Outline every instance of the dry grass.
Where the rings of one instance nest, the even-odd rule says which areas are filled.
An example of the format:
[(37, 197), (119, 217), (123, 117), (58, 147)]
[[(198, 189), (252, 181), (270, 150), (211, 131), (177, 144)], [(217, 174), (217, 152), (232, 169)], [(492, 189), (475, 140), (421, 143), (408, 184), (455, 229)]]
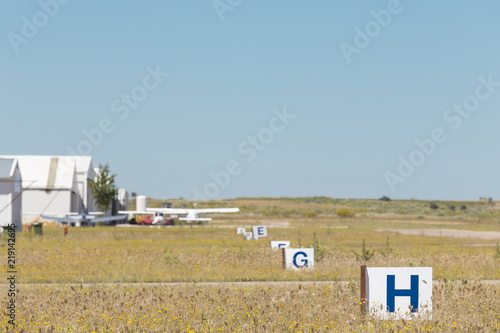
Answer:
[[(469, 217), (459, 216), (414, 218), (413, 207), (405, 208), (403, 203), (355, 200), (335, 201), (328, 198), (311, 198), (255, 200), (245, 198), (205, 205), (231, 206), (243, 204), (249, 207), (242, 214), (213, 216), (215, 225), (258, 225), (264, 220), (283, 221), (283, 211), (291, 214), (286, 220), (292, 228), (270, 228), (268, 239), (248, 242), (234, 232), (236, 228), (186, 227), (162, 228), (123, 228), (117, 227), (71, 228), (65, 237), (61, 227), (44, 227), (44, 237), (29, 237), (25, 232), (18, 235), (16, 248), (19, 290), (17, 298), (18, 310), (17, 331), (32, 332), (72, 331), (77, 332), (208, 332), (213, 331), (236, 332), (279, 332), (440, 331), (499, 332), (500, 285), (482, 284), (480, 280), (500, 280), (500, 262), (494, 242), (484, 240), (402, 235), (395, 233), (374, 232), (375, 228), (414, 227), (459, 227), (463, 229), (499, 230), (497, 219), (476, 219), (472, 211), (480, 213), (490, 209), (483, 203), (469, 204)], [(433, 266), (434, 280), (446, 281), (434, 287), (434, 318), (409, 321), (385, 321), (359, 316), (359, 267), (362, 263), (371, 266)], [(269, 249), (268, 240), (290, 240), (293, 247), (321, 244), (327, 251), (312, 271), (286, 271), (282, 269), (281, 253)], [(369, 261), (359, 260), (353, 252), (360, 253), (363, 238), (368, 250), (376, 252)], [(347, 209), (357, 212), (353, 218), (337, 218), (337, 210)], [(405, 214), (384, 216), (399, 206)], [(7, 293), (4, 279), (0, 285), (2, 296)], [(267, 284), (272, 282), (297, 281), (291, 284)], [(6, 327), (6, 317), (0, 317), (1, 327)], [(163, 284), (188, 281), (188, 285)], [(243, 284), (246, 280), (264, 284)], [(426, 206), (424, 201), (409, 204)], [(278, 214), (266, 216), (265, 210)], [(379, 208), (383, 213), (374, 213)]]
[[(210, 207), (217, 207), (238, 206), (241, 210), (240, 216), (251, 217), (306, 217), (303, 213), (315, 211), (318, 217), (336, 217), (339, 210), (349, 209), (359, 217), (372, 218), (382, 217), (387, 218), (412, 219), (424, 219), (428, 218), (440, 220), (462, 220), (479, 223), (497, 222), (500, 217), (500, 206), (486, 201), (436, 201), (414, 200), (395, 200), (387, 202), (374, 199), (335, 199), (327, 197), (310, 197), (286, 198), (239, 198), (227, 200), (209, 201), (197, 203), (199, 208)], [(181, 199), (168, 199), (164, 201), (172, 203), (174, 207), (193, 207), (193, 202)], [(161, 207), (161, 200), (150, 199), (150, 206)], [(431, 209), (431, 204), (437, 205), (438, 209)], [(131, 201), (132, 207), (136, 204)]]
[[(281, 281), (307, 280), (312, 281), (337, 281), (358, 279), (358, 266), (364, 262), (358, 261), (352, 251), (360, 253), (363, 237), (369, 250), (375, 250), (375, 254), (368, 264), (372, 266), (433, 266), (435, 278), (474, 279), (492, 280), (500, 278), (500, 262), (496, 257), (495, 247), (485, 241), (466, 239), (402, 235), (395, 233), (389, 233), (391, 251), (386, 251), (387, 234), (360, 229), (323, 229), (305, 228), (269, 229), (267, 239), (249, 242), (234, 233), (234, 229), (214, 228), (108, 228), (104, 227), (88, 228), (71, 228), (68, 236), (63, 236), (62, 228), (44, 228), (44, 236), (29, 238), (25, 233), (18, 236), (18, 271), (18, 283), (69, 283), (182, 282)], [(269, 240), (290, 240), (292, 247), (308, 246), (314, 243), (314, 233), (322, 244), (328, 248), (323, 258), (312, 272), (306, 273), (282, 270), (281, 254), (269, 249)]]
[(22, 286), (19, 299), (20, 311), (17, 330), (27, 332), (58, 332), (63, 331), (86, 332), (214, 332), (366, 332), (409, 331), (414, 332), (431, 331), (454, 332), (497, 332), (500, 328), (500, 286), (475, 283), (440, 284), (434, 287), (434, 311), (432, 319), (419, 319), (411, 321), (385, 321), (360, 315), (358, 284), (354, 281), (334, 284), (298, 284), (279, 286), (255, 285), (249, 286), (235, 285), (215, 285), (211, 286), (194, 284), (186, 286), (150, 285), (37, 286)]

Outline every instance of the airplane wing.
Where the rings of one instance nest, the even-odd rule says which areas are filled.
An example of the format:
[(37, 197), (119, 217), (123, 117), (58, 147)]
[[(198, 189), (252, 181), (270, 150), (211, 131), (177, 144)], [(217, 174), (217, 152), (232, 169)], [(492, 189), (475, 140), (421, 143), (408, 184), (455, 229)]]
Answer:
[(118, 211), (119, 214), (136, 215), (151, 215), (155, 212), (147, 211)]
[(88, 212), (88, 215), (102, 215), (105, 213), (103, 212)]
[[(102, 215), (105, 213), (103, 212), (89, 212), (86, 214), (91, 215)], [(68, 216), (82, 215), (82, 213), (72, 212), (65, 214)]]
[(97, 217), (96, 217), (90, 220), (93, 222), (98, 222), (120, 220), (126, 219), (129, 216), (125, 215), (119, 215), (115, 216)]
[(196, 209), (196, 212), (199, 213), (226, 213), (239, 212), (239, 208), (208, 208), (206, 209)]
[(72, 218), (62, 218), (58, 217), (48, 216), (41, 215), (42, 218), (49, 220), (53, 220), (61, 222), (69, 222), (67, 223), (73, 222), (76, 220)]
[(176, 215), (188, 214), (193, 212), (200, 213), (224, 213), (239, 212), (239, 208), (217, 208), (195, 209), (192, 208), (190, 209), (168, 208), (147, 208), (147, 211), (152, 212), (161, 212), (165, 214)]
[(164, 213), (164, 214), (177, 215), (187, 214), (194, 209), (171, 208), (148, 208), (146, 209), (149, 213), (149, 214), (157, 212)]

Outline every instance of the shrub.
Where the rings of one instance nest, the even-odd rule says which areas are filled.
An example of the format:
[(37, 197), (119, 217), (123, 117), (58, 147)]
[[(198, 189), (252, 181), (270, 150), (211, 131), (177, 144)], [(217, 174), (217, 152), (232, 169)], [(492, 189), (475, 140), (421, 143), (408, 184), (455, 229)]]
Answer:
[(390, 198), (384, 195), (384, 197), (383, 195), (380, 199), (379, 197), (379, 201), (390, 202), (391, 200)]
[(316, 233), (315, 234), (314, 232), (313, 243), (309, 245), (310, 248), (314, 248), (314, 258), (315, 262), (318, 262), (324, 258), (328, 249), (328, 248), (324, 242), (316, 238)]
[(177, 262), (177, 257), (174, 253), (170, 252), (169, 252), (168, 248), (165, 248), (164, 257), (167, 263), (174, 262), (174, 263)]
[(379, 251), (384, 257), (389, 255), (393, 253), (393, 250), (391, 246), (390, 245), (390, 241), (388, 235), (386, 239), (386, 244), (384, 249), (379, 250)]
[(437, 204), (433, 203), (431, 203), (430, 206), (431, 209), (435, 210), (439, 208)]
[(309, 211), (304, 211), (302, 214), (303, 217), (315, 217), (317, 216), (317, 212), (312, 210), (307, 210)]
[(355, 212), (353, 210), (345, 208), (342, 208), (337, 210), (337, 216), (341, 217), (350, 218), (348, 217), (353, 217), (355, 216)]
[(355, 255), (357, 260), (360, 260), (367, 261), (371, 259), (375, 253), (375, 251), (373, 250), (371, 251), (366, 248), (365, 240), (363, 237), (362, 245), (362, 249), (361, 254), (356, 253), (358, 252), (352, 251)]

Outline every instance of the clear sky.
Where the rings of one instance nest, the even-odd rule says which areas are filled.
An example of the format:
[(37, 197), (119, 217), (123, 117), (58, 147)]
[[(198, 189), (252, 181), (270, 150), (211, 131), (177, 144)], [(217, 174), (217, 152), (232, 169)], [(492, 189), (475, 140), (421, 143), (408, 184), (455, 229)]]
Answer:
[(500, 130), (500, 2), (492, 0), (440, 2), (427, 0), (353, 1), (260, 1), (238, 0), (172, 1), (168, 0), (122, 1), (43, 0), (38, 1), (3, 1), (0, 5), (0, 106), (2, 121), (0, 136), (2, 154), (93, 155), (95, 164), (109, 163), (120, 187), (156, 198), (230, 198), (240, 196), (303, 196), (324, 195), (339, 198), (378, 198), (385, 194), (393, 198), (472, 200), (482, 197), (500, 198)]

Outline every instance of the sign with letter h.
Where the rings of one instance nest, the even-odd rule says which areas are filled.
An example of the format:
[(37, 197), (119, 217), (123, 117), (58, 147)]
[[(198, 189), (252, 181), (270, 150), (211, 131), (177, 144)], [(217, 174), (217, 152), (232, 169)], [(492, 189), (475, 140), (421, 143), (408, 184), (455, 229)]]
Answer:
[(361, 271), (361, 289), (362, 311), (368, 311), (369, 315), (374, 315), (384, 319), (410, 319), (414, 317), (430, 316), (432, 312), (432, 267), (385, 267), (375, 268), (362, 266)]

